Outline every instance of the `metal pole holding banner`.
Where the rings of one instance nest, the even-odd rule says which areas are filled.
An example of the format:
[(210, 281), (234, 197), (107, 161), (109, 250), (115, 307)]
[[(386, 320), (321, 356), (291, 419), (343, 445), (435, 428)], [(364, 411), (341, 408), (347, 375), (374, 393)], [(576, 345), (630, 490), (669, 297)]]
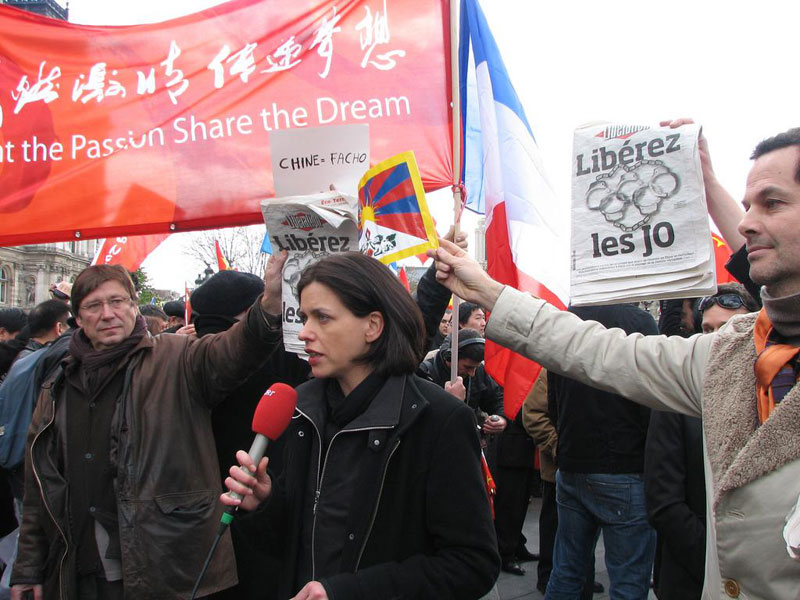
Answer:
[[(460, 213), (462, 206), (461, 172), (462, 168), (461, 157), (461, 131), (459, 49), (459, 8), (460, 0), (450, 0), (450, 44), (451, 66), (451, 84), (453, 169), (454, 231), (454, 240), (456, 239), (460, 230)], [(451, 382), (455, 382), (458, 375), (458, 316), (459, 306), (461, 301), (459, 297), (454, 295), (450, 329), (451, 343)]]

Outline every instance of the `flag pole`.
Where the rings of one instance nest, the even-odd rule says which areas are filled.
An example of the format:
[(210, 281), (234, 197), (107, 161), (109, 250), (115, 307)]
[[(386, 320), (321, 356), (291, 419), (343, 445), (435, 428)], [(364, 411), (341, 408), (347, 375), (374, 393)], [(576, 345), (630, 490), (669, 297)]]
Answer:
[[(452, 189), (453, 193), (454, 215), (453, 222), (455, 240), (460, 230), (460, 213), (462, 206), (461, 172), (462, 168), (461, 153), (461, 112), (460, 89), (459, 48), (459, 4), (461, 0), (450, 0), (450, 48), (452, 116), (452, 143), (453, 153), (452, 157), (453, 173)], [(458, 375), (458, 316), (460, 301), (459, 296), (453, 295), (453, 303), (450, 332), (451, 340), (451, 382), (455, 381)]]

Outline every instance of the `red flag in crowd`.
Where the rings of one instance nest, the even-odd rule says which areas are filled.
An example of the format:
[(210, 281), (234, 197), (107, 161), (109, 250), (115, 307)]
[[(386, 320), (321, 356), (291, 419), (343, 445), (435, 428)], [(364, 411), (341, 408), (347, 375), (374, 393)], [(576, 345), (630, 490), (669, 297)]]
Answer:
[(95, 255), (92, 264), (121, 265), (131, 272), (136, 271), (147, 256), (170, 235), (168, 234), (155, 234), (151, 235), (130, 236), (110, 238), (103, 240)]
[(190, 300), (190, 294), (187, 281), (185, 283), (185, 290), (184, 299), (185, 309), (184, 320), (186, 325), (189, 325), (191, 320), (192, 310)]
[(410, 285), (406, 270), (404, 266), (401, 266), (398, 271), (398, 275), (397, 276), (399, 280), (410, 294)]
[(725, 265), (730, 258), (731, 254), (730, 248), (723, 239), (712, 232), (712, 237), (715, 257), (717, 284), (734, 283), (738, 281), (726, 270)]
[(218, 271), (231, 270), (231, 267), (224, 255), (219, 244), (218, 240), (215, 239), (215, 250), (218, 266)]

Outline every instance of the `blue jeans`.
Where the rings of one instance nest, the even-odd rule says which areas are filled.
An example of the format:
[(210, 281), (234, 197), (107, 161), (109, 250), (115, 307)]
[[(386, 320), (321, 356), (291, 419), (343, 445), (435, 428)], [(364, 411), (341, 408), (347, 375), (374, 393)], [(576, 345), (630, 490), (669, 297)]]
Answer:
[(558, 508), (558, 526), (554, 549), (553, 569), (548, 583), (545, 599), (550, 600), (571, 600), (580, 598), (599, 530), (603, 533), (606, 565), (610, 581), (609, 595), (611, 599), (642, 600), (648, 596), (655, 550), (656, 534), (647, 521), (643, 479), (640, 474), (598, 474), (566, 473), (559, 470), (556, 475), (556, 497)]

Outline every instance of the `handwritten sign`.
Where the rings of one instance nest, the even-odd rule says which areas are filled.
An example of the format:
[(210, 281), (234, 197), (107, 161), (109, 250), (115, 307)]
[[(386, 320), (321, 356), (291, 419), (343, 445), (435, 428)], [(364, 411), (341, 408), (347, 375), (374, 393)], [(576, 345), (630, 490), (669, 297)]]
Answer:
[(369, 126), (365, 124), (347, 125), (273, 131), (270, 136), (272, 167), (276, 197), (312, 194), (329, 190), (332, 183), (339, 192), (356, 195), (360, 178), (369, 167)]

